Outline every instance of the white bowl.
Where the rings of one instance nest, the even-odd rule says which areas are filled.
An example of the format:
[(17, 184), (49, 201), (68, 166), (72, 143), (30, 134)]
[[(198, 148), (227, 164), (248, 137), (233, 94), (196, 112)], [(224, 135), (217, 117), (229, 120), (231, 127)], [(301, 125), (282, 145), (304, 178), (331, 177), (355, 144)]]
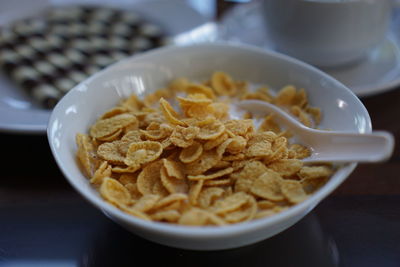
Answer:
[(248, 46), (217, 43), (182, 47), (169, 47), (156, 50), (121, 61), (94, 75), (71, 90), (57, 105), (52, 112), (47, 131), (51, 150), (60, 168), (67, 179), (80, 194), (109, 217), (133, 233), (158, 243), (179, 248), (201, 250), (213, 250), (239, 247), (268, 238), (290, 227), (308, 213), (323, 199), (342, 183), (357, 165), (349, 164), (339, 169), (325, 185), (304, 202), (274, 216), (244, 223), (221, 227), (188, 227), (141, 220), (125, 213), (104, 201), (90, 184), (76, 164), (75, 156), (76, 150), (75, 137), (76, 133), (86, 133), (89, 126), (106, 110), (117, 104), (120, 99), (134, 93), (140, 96), (166, 85), (167, 82), (176, 77), (185, 77), (195, 80), (202, 80), (208, 78), (216, 70), (226, 71), (236, 79), (245, 80), (258, 84), (267, 84), (274, 88), (280, 88), (285, 85), (292, 84), (307, 90), (311, 104), (322, 108), (323, 112), (322, 128), (364, 133), (371, 131), (371, 124), (368, 112), (355, 95), (342, 84), (317, 69), (299, 61), (277, 53)]

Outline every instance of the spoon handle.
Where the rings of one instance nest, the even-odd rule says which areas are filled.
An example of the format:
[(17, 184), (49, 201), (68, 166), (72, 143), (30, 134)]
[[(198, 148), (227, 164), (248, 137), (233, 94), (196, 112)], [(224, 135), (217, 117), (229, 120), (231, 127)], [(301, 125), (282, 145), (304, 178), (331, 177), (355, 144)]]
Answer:
[(362, 134), (356, 133), (334, 132), (327, 131), (313, 130), (312, 139), (303, 140), (315, 149), (309, 158), (304, 159), (304, 162), (378, 162), (386, 160), (391, 156), (394, 146), (394, 139), (393, 135), (385, 131), (375, 131), (371, 133)]

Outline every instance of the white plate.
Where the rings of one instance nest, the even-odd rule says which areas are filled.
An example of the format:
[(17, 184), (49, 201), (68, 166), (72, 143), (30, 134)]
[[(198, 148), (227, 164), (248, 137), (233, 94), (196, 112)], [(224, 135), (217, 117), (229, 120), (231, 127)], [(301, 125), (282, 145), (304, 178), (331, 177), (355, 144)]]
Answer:
[[(359, 97), (368, 96), (384, 92), (393, 89), (400, 84), (400, 35), (399, 31), (400, 25), (400, 13), (396, 10), (392, 21), (391, 30), (382, 44), (369, 54), (367, 58), (355, 64), (338, 68), (321, 69), (346, 85)], [(241, 42), (254, 45), (268, 49), (274, 49), (274, 46), (270, 39), (260, 12), (259, 2), (249, 4), (241, 5), (235, 8), (225, 15), (221, 21), (222, 39), (230, 41)]]
[[(17, 88), (5, 77), (0, 75), (0, 132), (7, 132), (31, 134), (44, 134), (46, 130), (51, 111), (41, 108), (38, 104), (32, 103), (32, 99), (25, 94), (21, 89)], [(167, 1), (159, 0), (153, 0), (149, 1), (140, 1), (134, 4), (128, 1), (108, 1), (108, 5), (115, 6), (122, 8), (130, 8), (135, 10), (146, 18), (159, 23), (164, 26), (166, 30), (169, 34), (174, 36), (181, 33), (189, 31), (207, 22), (206, 18), (193, 9), (185, 2), (181, 0), (171, 0)], [(51, 2), (53, 6), (75, 3), (100, 3), (97, 1), (72, 1), (56, 0)]]

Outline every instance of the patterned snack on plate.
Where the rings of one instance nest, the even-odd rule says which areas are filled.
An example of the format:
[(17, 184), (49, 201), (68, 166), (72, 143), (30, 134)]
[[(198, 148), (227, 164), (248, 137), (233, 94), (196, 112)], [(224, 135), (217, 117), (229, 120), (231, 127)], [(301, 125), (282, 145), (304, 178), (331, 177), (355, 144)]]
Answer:
[(146, 21), (133, 11), (124, 11), (107, 7), (83, 6), (55, 7), (39, 18), (31, 18), (18, 21), (0, 30), (0, 69), (19, 87), (23, 89), (38, 102), (47, 108), (52, 108), (62, 96), (78, 83), (90, 75), (115, 62), (130, 55), (148, 50), (165, 44), (166, 38), (164, 31), (156, 24)]

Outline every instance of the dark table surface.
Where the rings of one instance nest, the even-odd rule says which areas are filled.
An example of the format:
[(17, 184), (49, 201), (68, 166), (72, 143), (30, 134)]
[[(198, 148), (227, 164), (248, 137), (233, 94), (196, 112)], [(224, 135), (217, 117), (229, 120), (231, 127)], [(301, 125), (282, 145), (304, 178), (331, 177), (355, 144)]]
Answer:
[[(190, 251), (170, 248), (147, 241), (125, 230), (109, 219), (79, 196), (66, 181), (56, 165), (49, 148), (46, 136), (39, 136), (0, 134), (0, 266), (159, 266), (329, 266), (372, 266), (391, 267), (400, 266), (400, 152), (397, 145), (391, 159), (384, 163), (365, 165), (359, 165), (350, 177), (332, 194), (319, 205), (306, 217), (289, 229), (269, 239), (250, 246), (230, 250), (207, 252)], [(397, 144), (400, 140), (400, 88), (383, 94), (361, 99), (370, 113), (374, 129), (391, 131), (395, 136)]]

